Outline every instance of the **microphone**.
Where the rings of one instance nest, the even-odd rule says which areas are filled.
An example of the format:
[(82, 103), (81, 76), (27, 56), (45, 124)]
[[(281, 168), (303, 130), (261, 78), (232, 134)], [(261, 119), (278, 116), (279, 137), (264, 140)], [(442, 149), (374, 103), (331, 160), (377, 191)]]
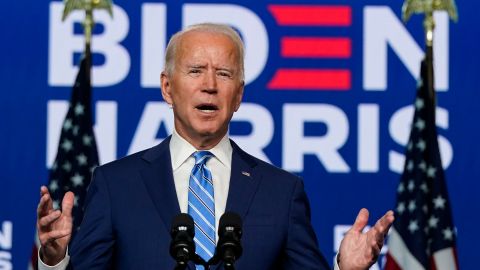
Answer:
[(172, 240), (170, 246), (170, 255), (176, 260), (177, 264), (176, 269), (186, 269), (189, 260), (193, 259), (195, 256), (195, 244), (193, 239), (195, 234), (194, 227), (194, 223), (193, 219), (189, 214), (182, 213), (174, 217), (172, 223), (171, 230), (171, 234)]
[(220, 218), (219, 225), (219, 232), (218, 230), (219, 240), (216, 249), (216, 257), (221, 259), (224, 263), (225, 270), (234, 270), (234, 264), (237, 259), (241, 256), (243, 251), (240, 240), (242, 235), (242, 222), (241, 218), (238, 214), (231, 212), (227, 212)]

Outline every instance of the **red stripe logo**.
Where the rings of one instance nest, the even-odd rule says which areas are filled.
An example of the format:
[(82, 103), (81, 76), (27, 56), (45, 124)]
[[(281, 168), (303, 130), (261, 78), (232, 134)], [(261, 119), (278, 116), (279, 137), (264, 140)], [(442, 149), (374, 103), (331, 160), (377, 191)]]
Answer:
[[(347, 69), (317, 68), (294, 68), (282, 67), (277, 70), (266, 87), (271, 90), (298, 90), (343, 91), (351, 89), (351, 71)], [(278, 25), (288, 27), (297, 26), (316, 27), (349, 27), (352, 23), (351, 7), (347, 6), (303, 5), (269, 5), (268, 8)], [(352, 48), (351, 39), (347, 37), (291, 36), (285, 36), (280, 39), (280, 51), (281, 57), (288, 59), (292, 58), (299, 59), (303, 58), (308, 59), (339, 59), (343, 60), (348, 59), (352, 56)]]
[(283, 26), (350, 26), (352, 22), (351, 19), (351, 8), (348, 6), (334, 6), (312, 5), (269, 5), (268, 9), (274, 17), (278, 25)]
[(350, 70), (337, 69), (333, 70), (321, 69), (278, 69), (273, 77), (268, 84), (268, 88), (272, 90), (295, 90), (299, 89), (304, 90), (335, 90), (340, 91), (349, 90), (351, 87), (350, 83), (351, 79), (351, 75)]
[(348, 38), (329, 38), (307, 37), (285, 37), (281, 39), (281, 56), (287, 58), (336, 58), (350, 58), (351, 54), (351, 40)]

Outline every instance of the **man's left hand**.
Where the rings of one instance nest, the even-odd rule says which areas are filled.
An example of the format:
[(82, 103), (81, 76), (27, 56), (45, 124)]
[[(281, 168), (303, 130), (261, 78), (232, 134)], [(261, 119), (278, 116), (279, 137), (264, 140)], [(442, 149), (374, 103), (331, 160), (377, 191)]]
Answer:
[(369, 213), (367, 209), (363, 208), (360, 211), (351, 229), (345, 235), (341, 243), (337, 259), (338, 261), (340, 270), (362, 270), (367, 269), (376, 262), (383, 244), (385, 236), (386, 236), (390, 227), (394, 220), (393, 211), (389, 211), (381, 218), (376, 222), (375, 226), (365, 233), (362, 233), (368, 221)]

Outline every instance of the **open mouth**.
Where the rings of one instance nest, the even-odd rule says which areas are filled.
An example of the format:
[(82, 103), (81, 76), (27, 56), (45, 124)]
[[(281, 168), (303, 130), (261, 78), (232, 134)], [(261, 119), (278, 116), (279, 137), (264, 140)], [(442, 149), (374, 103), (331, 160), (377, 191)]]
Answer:
[(218, 110), (218, 107), (216, 105), (210, 104), (203, 104), (196, 106), (196, 110), (197, 109), (203, 112), (210, 113)]

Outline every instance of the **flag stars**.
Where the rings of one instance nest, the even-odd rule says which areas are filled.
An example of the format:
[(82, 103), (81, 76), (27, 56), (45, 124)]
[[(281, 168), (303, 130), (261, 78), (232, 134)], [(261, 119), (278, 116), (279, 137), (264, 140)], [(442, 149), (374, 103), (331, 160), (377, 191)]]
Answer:
[(77, 136), (79, 131), (79, 127), (80, 126), (77, 125), (73, 126), (73, 127), (72, 131), (73, 135)]
[(423, 81), (420, 77), (417, 81), (417, 88), (421, 88), (423, 85)]
[(84, 135), (82, 138), (83, 144), (87, 146), (91, 146), (92, 142), (92, 137), (88, 135)]
[(67, 139), (66, 139), (62, 142), (61, 147), (65, 152), (70, 152), (68, 151), (72, 150), (73, 146), (72, 141), (71, 141)]
[(412, 170), (413, 172), (414, 167), (414, 163), (413, 160), (409, 160), (407, 164), (407, 169), (406, 167), (407, 171), (411, 172)]
[(397, 209), (396, 209), (399, 214), (403, 214), (403, 213), (405, 210), (405, 204), (404, 202), (400, 202), (397, 207)]
[(420, 131), (424, 130), (425, 128), (425, 121), (419, 118), (415, 123), (416, 124), (414, 124), (416, 128)]
[(412, 234), (416, 232), (414, 231), (417, 231), (419, 228), (418, 224), (416, 220), (412, 220), (412, 222), (411, 220), (408, 226), (408, 229)]
[(74, 196), (74, 207), (78, 207), (79, 203), (79, 197), (78, 196)]
[(77, 103), (74, 108), (74, 112), (76, 116), (85, 114), (84, 113), (85, 108), (81, 103)]
[(397, 189), (397, 192), (400, 194), (404, 192), (405, 188), (403, 183), (400, 183)]
[(76, 157), (77, 161), (79, 166), (82, 166), (87, 165), (87, 155), (86, 157), (83, 153), (77, 156)]
[(433, 228), (437, 228), (437, 227), (439, 220), (439, 219), (432, 215), (429, 219), (428, 222), (429, 227)]
[(442, 230), (443, 236), (445, 240), (451, 240), (449, 241), (453, 240), (453, 232), (448, 226), (446, 229)]
[(426, 148), (426, 142), (422, 139), (420, 139), (416, 145), (416, 146), (419, 150), (423, 152)]
[(77, 173), (73, 176), (72, 176), (70, 180), (72, 181), (74, 187), (81, 186), (83, 186), (83, 183), (84, 177), (82, 176), (78, 173)]
[(407, 187), (410, 192), (412, 192), (415, 188), (415, 184), (413, 179), (411, 179), (408, 184), (408, 187)]
[(409, 212), (413, 212), (416, 208), (416, 204), (414, 200), (413, 200), (409, 202), (408, 207)]
[(424, 106), (424, 100), (420, 98), (417, 98), (415, 102), (415, 107), (417, 110), (421, 110)]
[(435, 209), (441, 208), (439, 209), (444, 209), (445, 207), (446, 200), (440, 195), (437, 196), (437, 197), (433, 199), (433, 201)]
[(407, 146), (408, 151), (411, 151), (413, 149), (413, 145), (412, 141), (410, 141)]
[(423, 161), (419, 164), (419, 167), (422, 171), (426, 171), (427, 167), (427, 165), (425, 161)]
[(420, 188), (423, 192), (428, 193), (429, 189), (428, 191), (428, 187), (426, 183), (425, 182), (421, 184), (420, 187)]
[(431, 166), (429, 166), (426, 172), (427, 173), (427, 177), (431, 178), (435, 178), (437, 169), (435, 167)]
[(72, 128), (73, 124), (72, 125), (72, 120), (69, 118), (68, 118), (64, 121), (63, 128), (66, 132), (67, 131)]
[(70, 162), (66, 161), (62, 166), (63, 169), (67, 172), (69, 172), (72, 168), (72, 166)]
[(50, 182), (49, 186), (49, 190), (52, 192), (55, 192), (59, 188), (57, 180), (53, 179)]
[(60, 205), (58, 200), (54, 200), (52, 203), (52, 205), (53, 209), (58, 210), (56, 209), (60, 209)]

